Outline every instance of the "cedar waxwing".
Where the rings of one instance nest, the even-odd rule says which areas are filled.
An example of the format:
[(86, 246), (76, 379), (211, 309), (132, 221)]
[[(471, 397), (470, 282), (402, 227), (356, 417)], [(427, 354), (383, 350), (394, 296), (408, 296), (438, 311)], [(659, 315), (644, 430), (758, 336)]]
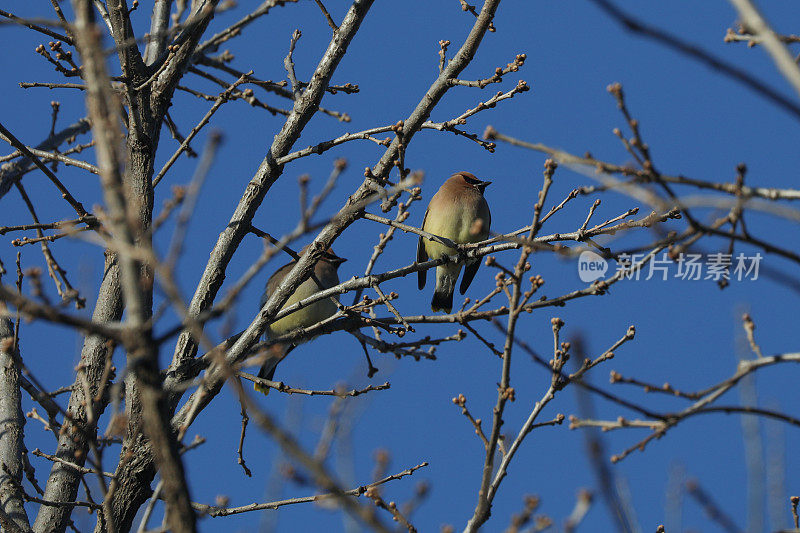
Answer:
[[(337, 312), (337, 305), (329, 298), (325, 298), (280, 319), (269, 325), (265, 333), (267, 339), (278, 337), (296, 329), (308, 327), (332, 316)], [(287, 300), (281, 308), (285, 308), (311, 296), (320, 290), (329, 288), (339, 284), (337, 269), (346, 259), (336, 256), (333, 251), (329, 248), (315, 265), (314, 274), (320, 285), (311, 276), (303, 282)], [(260, 369), (257, 377), (272, 380), (278, 363), (292, 350), (296, 347), (295, 343), (281, 344), (271, 345), (269, 349), (270, 356)], [(263, 307), (271, 295), (295, 265), (297, 261), (293, 261), (278, 269), (269, 279), (259, 305)], [(255, 384), (254, 388), (258, 391), (268, 395), (269, 388)], [(307, 245), (297, 254), (302, 256), (307, 251)]]
[[(488, 205), (483, 195), (485, 188), (492, 182), (479, 180), (471, 173), (462, 171), (450, 176), (431, 199), (426, 212), (422, 227), (423, 231), (445, 238), (459, 244), (479, 242), (488, 238), (490, 230), (491, 216)], [(463, 263), (457, 262), (438, 266), (436, 270), (436, 285), (431, 304), (432, 312), (442, 310), (450, 314), (452, 308), (454, 287)], [(417, 262), (421, 263), (430, 259), (437, 259), (447, 255), (455, 255), (458, 251), (442, 244), (420, 237), (417, 249)], [(480, 265), (480, 259), (472, 259), (467, 261), (459, 292), (463, 295), (471, 283)], [(427, 271), (418, 271), (418, 285), (421, 290), (425, 285)]]

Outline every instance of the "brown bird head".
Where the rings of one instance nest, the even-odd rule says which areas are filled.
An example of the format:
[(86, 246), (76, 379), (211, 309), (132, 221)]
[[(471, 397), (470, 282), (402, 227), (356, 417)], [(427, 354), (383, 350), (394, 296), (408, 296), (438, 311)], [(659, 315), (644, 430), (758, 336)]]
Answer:
[(479, 179), (471, 173), (465, 171), (461, 171), (453, 175), (450, 179), (453, 180), (460, 180), (464, 186), (471, 187), (477, 190), (482, 194), (483, 194), (485, 190), (492, 182), (490, 181), (483, 181)]
[(328, 248), (323, 254), (321, 260), (331, 264), (337, 267), (341, 264), (347, 261), (347, 259), (338, 256), (333, 252), (331, 248)]
[[(332, 265), (336, 268), (341, 264), (347, 261), (347, 259), (339, 257), (333, 252), (332, 248), (328, 247), (323, 253), (320, 259), (322, 261), (328, 263)], [(312, 244), (308, 244), (302, 248), (298, 254), (299, 256), (303, 256)]]

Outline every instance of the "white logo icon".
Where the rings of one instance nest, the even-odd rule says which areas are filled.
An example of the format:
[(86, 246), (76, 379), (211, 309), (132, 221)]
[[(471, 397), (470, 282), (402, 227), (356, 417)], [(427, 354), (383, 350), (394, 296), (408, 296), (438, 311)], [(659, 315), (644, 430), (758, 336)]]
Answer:
[(604, 276), (608, 269), (608, 263), (603, 257), (591, 251), (586, 250), (581, 253), (578, 260), (578, 273), (581, 280), (586, 283), (590, 283)]

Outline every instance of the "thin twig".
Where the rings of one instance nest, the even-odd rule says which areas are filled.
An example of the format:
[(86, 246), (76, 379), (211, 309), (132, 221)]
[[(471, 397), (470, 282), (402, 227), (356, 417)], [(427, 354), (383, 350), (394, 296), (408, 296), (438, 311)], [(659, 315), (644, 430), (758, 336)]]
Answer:
[[(259, 504), (255, 503), (239, 507), (221, 507), (199, 504), (193, 504), (195, 509), (212, 517), (226, 516), (248, 512), (270, 509), (276, 509), (283, 506), (296, 504), (322, 501), (331, 499), (335, 496), (329, 493), (306, 497), (302, 497)], [(369, 484), (358, 487), (344, 492), (346, 496), (360, 496), (370, 489), (412, 474), (421, 468), (428, 466), (427, 461), (423, 463)]]

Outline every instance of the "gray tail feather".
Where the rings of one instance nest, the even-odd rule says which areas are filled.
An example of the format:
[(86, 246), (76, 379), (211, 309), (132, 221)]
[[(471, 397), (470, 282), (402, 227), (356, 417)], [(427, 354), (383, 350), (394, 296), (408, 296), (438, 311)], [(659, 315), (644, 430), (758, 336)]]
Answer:
[(432, 311), (435, 312), (442, 310), (448, 313), (451, 313), (453, 302), (453, 286), (443, 287), (437, 285), (432, 297), (431, 306)]
[(450, 313), (452, 309), (455, 283), (460, 267), (455, 271), (455, 276), (445, 267), (437, 267), (436, 285), (431, 303), (431, 308), (434, 313), (441, 310)]

